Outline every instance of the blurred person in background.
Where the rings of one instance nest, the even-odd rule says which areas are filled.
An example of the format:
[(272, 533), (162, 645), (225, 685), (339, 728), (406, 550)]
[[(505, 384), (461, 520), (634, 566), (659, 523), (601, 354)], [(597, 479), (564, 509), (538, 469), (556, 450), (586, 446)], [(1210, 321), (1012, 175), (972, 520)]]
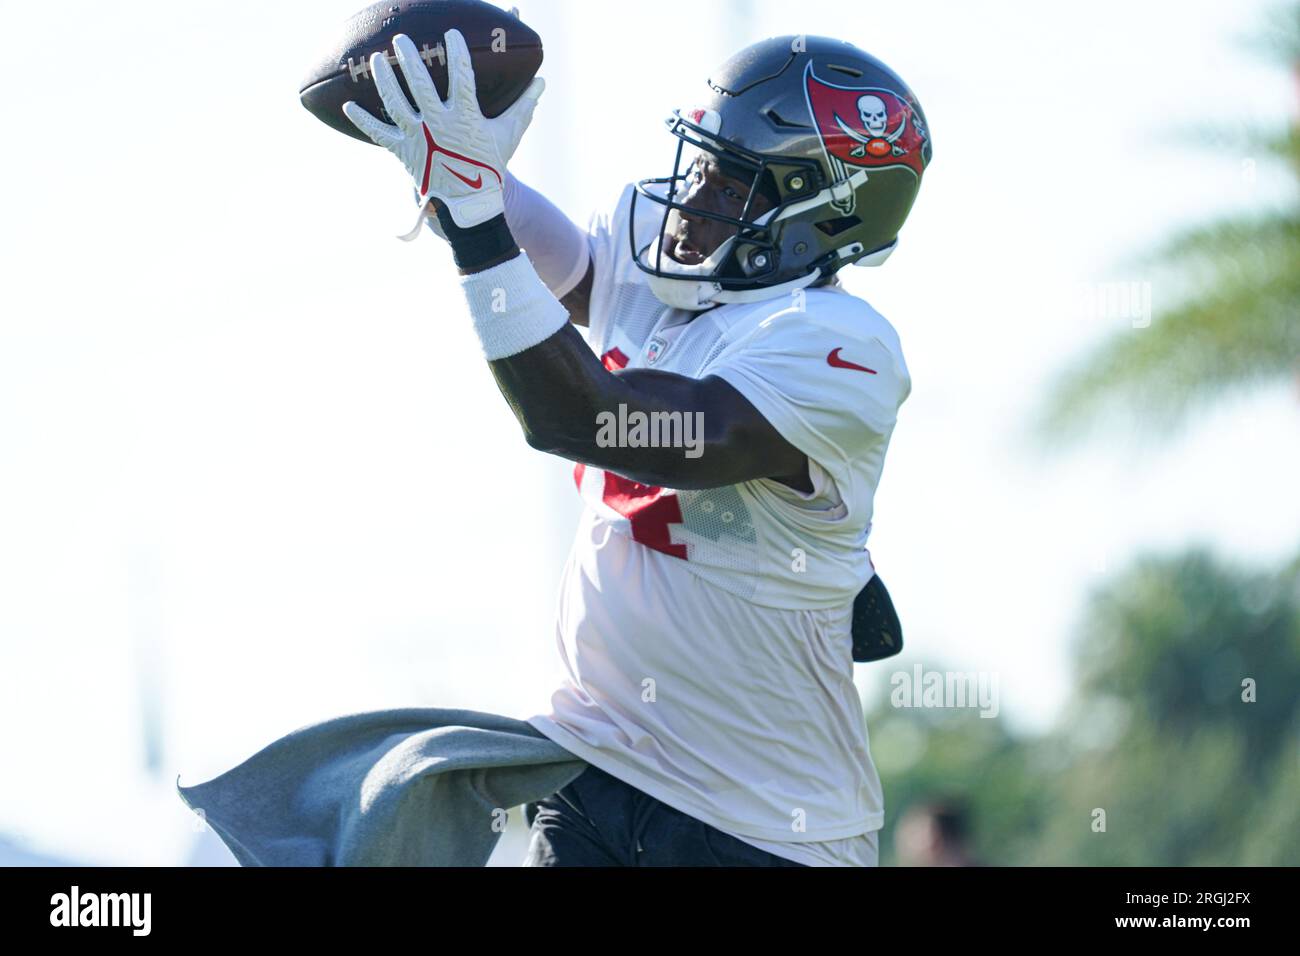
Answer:
[(981, 865), (972, 855), (968, 846), (970, 822), (968, 809), (964, 801), (949, 799), (929, 802), (911, 808), (901, 817), (896, 834), (896, 845), (899, 863), (905, 866), (940, 867), (964, 867)]

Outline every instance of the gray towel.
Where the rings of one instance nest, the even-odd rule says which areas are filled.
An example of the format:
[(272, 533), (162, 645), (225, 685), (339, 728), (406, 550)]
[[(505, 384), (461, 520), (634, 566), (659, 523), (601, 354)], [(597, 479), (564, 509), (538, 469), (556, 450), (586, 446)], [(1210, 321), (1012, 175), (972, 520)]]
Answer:
[(203, 784), (176, 789), (189, 808), (201, 813), (243, 866), (484, 866), (498, 841), (505, 810), (551, 795), (589, 766), (525, 722), (492, 714), (457, 709), (405, 708), (347, 715), (300, 728), (278, 739), (231, 770)]

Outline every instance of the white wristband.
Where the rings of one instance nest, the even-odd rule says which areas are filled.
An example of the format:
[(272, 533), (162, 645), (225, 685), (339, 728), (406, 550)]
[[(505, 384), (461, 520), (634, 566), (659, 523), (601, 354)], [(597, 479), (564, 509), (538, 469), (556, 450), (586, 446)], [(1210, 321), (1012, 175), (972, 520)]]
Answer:
[(485, 358), (490, 361), (514, 355), (543, 341), (558, 332), (569, 321), (569, 314), (540, 279), (526, 253), (521, 251), (518, 256), (484, 271), (461, 277), (461, 282)]

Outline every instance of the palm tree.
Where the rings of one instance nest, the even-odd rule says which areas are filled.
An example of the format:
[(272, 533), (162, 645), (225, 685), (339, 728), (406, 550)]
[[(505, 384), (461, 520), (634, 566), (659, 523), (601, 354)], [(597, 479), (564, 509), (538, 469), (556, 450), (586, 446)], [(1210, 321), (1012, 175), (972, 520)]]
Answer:
[[(1235, 391), (1295, 377), (1300, 385), (1300, 206), (1293, 202), (1281, 211), (1247, 215), (1206, 225), (1174, 238), (1148, 258), (1146, 264), (1185, 291), (1176, 304), (1156, 315), (1148, 328), (1116, 335), (1092, 349), (1068, 369), (1051, 392), (1038, 424), (1043, 437), (1053, 438), (1075, 434), (1106, 407), (1121, 404), (1142, 409), (1144, 425), (1168, 431), (1202, 402)], [(1294, 123), (1285, 132), (1252, 138), (1246, 145), (1250, 153), (1285, 164), (1300, 183), (1300, 130)], [(1269, 46), (1275, 56), (1292, 64), (1300, 84), (1300, 4), (1279, 9)]]

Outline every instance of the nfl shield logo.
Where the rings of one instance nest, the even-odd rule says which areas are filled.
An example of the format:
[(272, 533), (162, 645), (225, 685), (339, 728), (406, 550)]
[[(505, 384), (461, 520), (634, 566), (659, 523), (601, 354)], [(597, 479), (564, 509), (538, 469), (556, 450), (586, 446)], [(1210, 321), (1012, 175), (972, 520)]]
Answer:
[(646, 358), (647, 364), (653, 365), (662, 354), (666, 346), (666, 340), (657, 336), (650, 340), (646, 352)]

